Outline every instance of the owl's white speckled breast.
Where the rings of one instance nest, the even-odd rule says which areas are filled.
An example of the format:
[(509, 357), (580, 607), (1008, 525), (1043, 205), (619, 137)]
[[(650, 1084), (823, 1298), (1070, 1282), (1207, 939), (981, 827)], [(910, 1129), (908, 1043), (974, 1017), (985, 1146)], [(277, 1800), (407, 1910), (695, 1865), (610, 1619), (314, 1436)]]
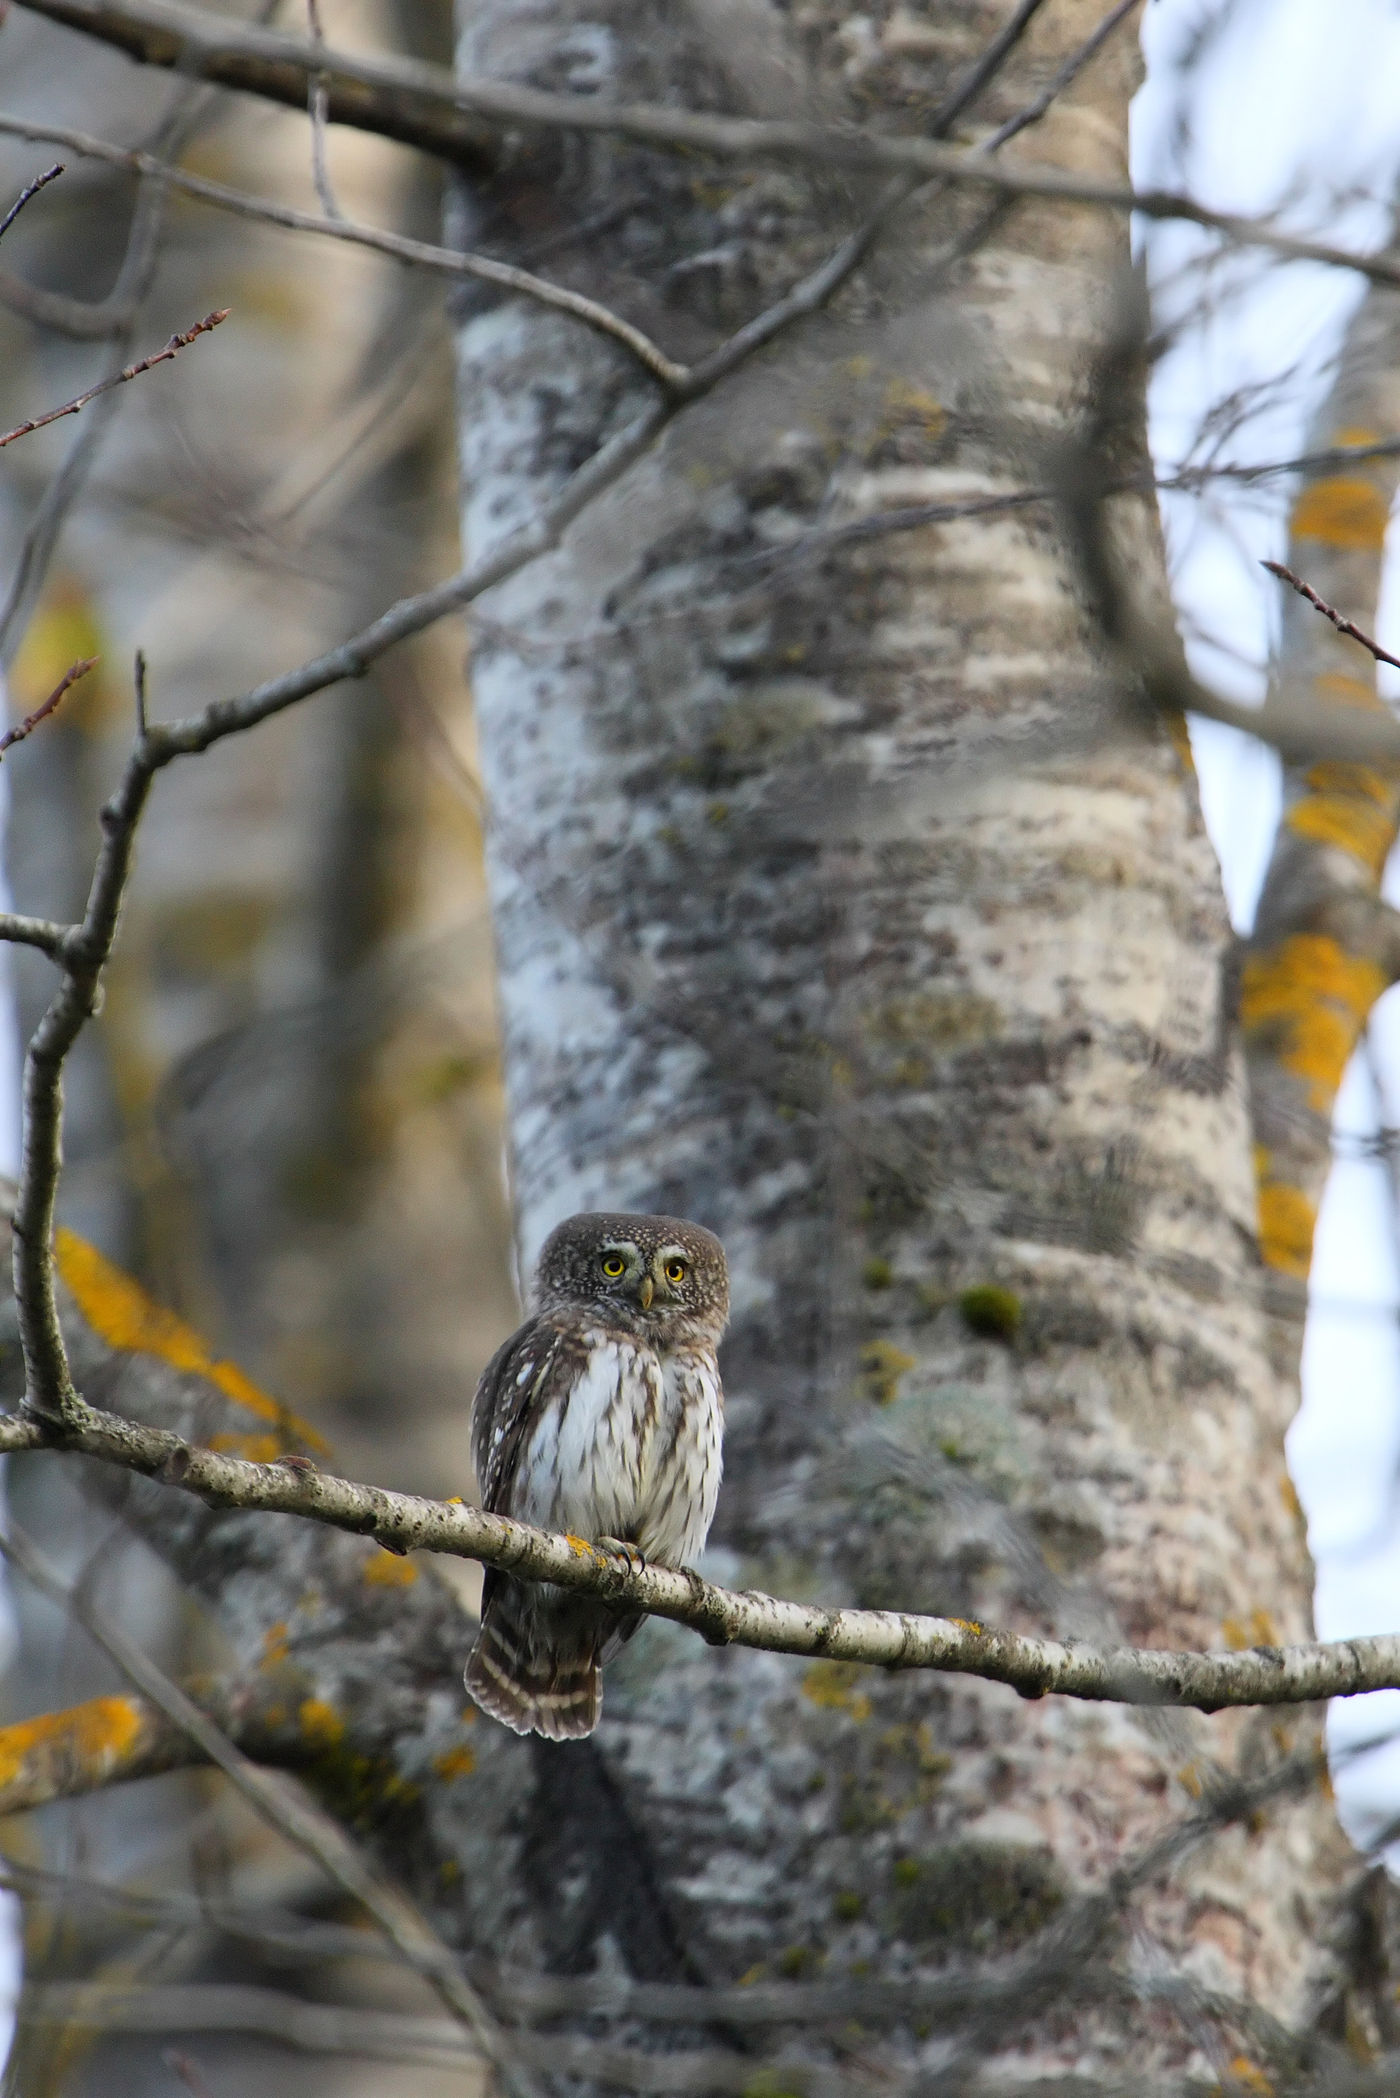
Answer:
[(651, 1349), (628, 1338), (592, 1329), (582, 1336), (589, 1351), (586, 1367), (560, 1402), (547, 1408), (532, 1437), (520, 1469), (513, 1510), (522, 1520), (553, 1530), (591, 1537), (612, 1536), (634, 1541), (647, 1557), (671, 1565), (685, 1564), (701, 1550), (713, 1518), (721, 1470), (722, 1397), (714, 1358), (691, 1350), (661, 1358)]

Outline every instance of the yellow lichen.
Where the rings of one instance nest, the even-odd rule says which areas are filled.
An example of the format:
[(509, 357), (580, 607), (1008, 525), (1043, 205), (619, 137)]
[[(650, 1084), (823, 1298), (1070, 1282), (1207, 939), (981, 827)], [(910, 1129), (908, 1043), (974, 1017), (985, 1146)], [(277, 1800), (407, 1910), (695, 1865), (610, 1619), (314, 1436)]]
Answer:
[(418, 1569), (409, 1559), (378, 1548), (368, 1560), (364, 1569), (364, 1579), (371, 1584), (394, 1588), (405, 1587), (415, 1582), (418, 1577)]
[(1300, 1188), (1280, 1182), (1268, 1182), (1259, 1187), (1257, 1202), (1259, 1244), (1261, 1257), (1267, 1266), (1305, 1281), (1309, 1273), (1316, 1220), (1316, 1207)]
[(1368, 1013), (1386, 988), (1385, 974), (1372, 958), (1350, 954), (1328, 934), (1300, 933), (1289, 936), (1274, 949), (1249, 959), (1242, 978), (1240, 1012), (1246, 1032), (1266, 1036), (1277, 1062), (1307, 1082), (1309, 1104), (1319, 1113), (1329, 1113), (1344, 1071)]
[(1388, 505), (1378, 488), (1358, 475), (1335, 475), (1321, 479), (1302, 490), (1293, 509), (1290, 528), (1295, 537), (1310, 539), (1343, 549), (1380, 551), (1384, 541), (1389, 518)]
[(336, 1747), (342, 1740), (346, 1731), (344, 1720), (331, 1704), (322, 1699), (310, 1698), (300, 1704), (298, 1716), (302, 1734), (313, 1747), (319, 1750), (326, 1750)]
[(1238, 2088), (1257, 2094), (1257, 2098), (1273, 2098), (1275, 2085), (1260, 2067), (1244, 2055), (1238, 2055), (1230, 2062), (1228, 2074), (1233, 2084)]
[(863, 1386), (868, 1397), (878, 1404), (889, 1405), (896, 1396), (901, 1377), (915, 1366), (915, 1358), (888, 1341), (882, 1339), (869, 1342), (861, 1350), (860, 1359)]
[(1390, 809), (1378, 810), (1344, 796), (1313, 796), (1292, 806), (1285, 819), (1286, 827), (1296, 835), (1349, 853), (1363, 865), (1374, 880), (1379, 879), (1395, 836), (1395, 823)]
[(222, 1431), (209, 1436), (208, 1447), (217, 1452), (238, 1456), (249, 1462), (267, 1464), (275, 1463), (285, 1452), (286, 1444), (283, 1437), (268, 1433), (252, 1433), (244, 1434)]
[[(152, 1354), (179, 1371), (203, 1376), (237, 1405), (275, 1424), (288, 1437), (328, 1454), (324, 1439), (256, 1385), (233, 1363), (215, 1359), (202, 1337), (175, 1314), (155, 1303), (133, 1280), (73, 1232), (60, 1228), (55, 1235), (55, 1261), (61, 1278), (90, 1327), (107, 1345), (124, 1351)], [(285, 1444), (279, 1441), (273, 1454), (280, 1454)]]
[(288, 1660), (289, 1627), (285, 1621), (279, 1620), (269, 1627), (263, 1636), (263, 1653), (260, 1665), (264, 1668), (276, 1668)]
[(862, 1674), (856, 1664), (824, 1659), (815, 1663), (805, 1671), (802, 1681), (802, 1694), (817, 1707), (843, 1711), (859, 1724), (870, 1718), (872, 1707), (870, 1698), (858, 1687)]
[(18, 1780), (36, 1753), (59, 1750), (82, 1766), (97, 1763), (109, 1770), (126, 1756), (143, 1732), (143, 1716), (130, 1698), (108, 1695), (58, 1713), (45, 1714), (0, 1729), (0, 1787)]
[(476, 1768), (476, 1759), (472, 1750), (463, 1744), (445, 1752), (434, 1759), (433, 1767), (438, 1777), (447, 1782), (471, 1774)]

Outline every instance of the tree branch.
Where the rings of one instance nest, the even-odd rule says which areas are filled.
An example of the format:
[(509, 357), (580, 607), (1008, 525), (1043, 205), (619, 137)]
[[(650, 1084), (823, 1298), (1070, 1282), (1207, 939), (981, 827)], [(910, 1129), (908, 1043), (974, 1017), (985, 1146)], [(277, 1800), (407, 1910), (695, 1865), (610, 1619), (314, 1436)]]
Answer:
[[(1174, 1652), (1057, 1642), (914, 1613), (819, 1607), (718, 1587), (691, 1570), (634, 1568), (626, 1552), (607, 1543), (555, 1535), (457, 1504), (441, 1503), (278, 1462), (254, 1463), (106, 1413), (85, 1408), (84, 1418), (60, 1435), (61, 1446), (185, 1490), (213, 1506), (302, 1516), (376, 1541), (393, 1553), (429, 1550), (478, 1561), (528, 1581), (542, 1581), (683, 1625), (718, 1645), (735, 1644), (770, 1652), (979, 1676), (1036, 1698), (1051, 1692), (1087, 1700), (1219, 1710), (1225, 1707), (1300, 1703), (1400, 1686), (1400, 1636), (1223, 1652)], [(0, 1418), (0, 1454), (53, 1448), (56, 1438), (48, 1422), (13, 1415)]]
[[(1268, 221), (1211, 210), (1188, 197), (1163, 190), (1138, 192), (1043, 165), (1004, 166), (994, 154), (969, 152), (928, 139), (798, 121), (749, 118), (551, 93), (502, 80), (454, 76), (441, 68), (403, 58), (353, 55), (160, 0), (18, 0), (26, 8), (126, 51), (140, 61), (305, 108), (313, 79), (326, 78), (328, 115), (482, 167), (490, 166), (510, 131), (568, 131), (618, 136), (657, 150), (701, 154), (722, 160), (755, 160), (968, 182), (1011, 198), (1040, 198), (1197, 224), (1239, 243), (1266, 247), (1282, 257), (1355, 270), (1373, 281), (1400, 286), (1400, 260), (1384, 252), (1366, 256), (1291, 234)], [(6, 120), (16, 134), (41, 137), (49, 134)]]
[(222, 34), (236, 25), (212, 16), (192, 16), (187, 23), (170, 9), (79, 4), (72, 8), (60, 0), (35, 12), (126, 53), (134, 61), (306, 112), (313, 80), (324, 79), (327, 120), (384, 136), (450, 161), (479, 176), (492, 172), (500, 151), (499, 129), (454, 106), (442, 86), (450, 77), (440, 69), (400, 62), (400, 69), (363, 68), (327, 49), (319, 53), (291, 37), (248, 29), (252, 39)]

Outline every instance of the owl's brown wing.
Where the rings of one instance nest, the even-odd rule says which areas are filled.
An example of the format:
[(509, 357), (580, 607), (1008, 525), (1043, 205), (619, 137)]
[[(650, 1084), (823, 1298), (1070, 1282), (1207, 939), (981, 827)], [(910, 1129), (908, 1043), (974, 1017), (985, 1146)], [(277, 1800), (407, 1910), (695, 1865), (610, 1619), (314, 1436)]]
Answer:
[[(589, 1354), (581, 1336), (546, 1319), (532, 1318), (504, 1343), (483, 1371), (474, 1400), (472, 1422), (473, 1459), (484, 1509), (491, 1514), (513, 1515), (512, 1494), (518, 1464), (543, 1413), (560, 1401), (585, 1368)], [(489, 1567), (485, 1574), (483, 1612), (502, 1576)]]

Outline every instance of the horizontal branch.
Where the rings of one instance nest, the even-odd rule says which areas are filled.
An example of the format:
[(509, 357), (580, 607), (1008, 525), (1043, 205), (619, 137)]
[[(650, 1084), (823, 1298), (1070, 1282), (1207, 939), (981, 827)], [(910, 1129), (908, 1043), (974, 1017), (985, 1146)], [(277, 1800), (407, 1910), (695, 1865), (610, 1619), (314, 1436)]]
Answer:
[(1237, 1652), (1169, 1652), (1047, 1640), (914, 1613), (819, 1607), (717, 1586), (693, 1571), (633, 1565), (624, 1548), (544, 1532), (482, 1511), (371, 1486), (283, 1461), (260, 1464), (205, 1448), (172, 1434), (87, 1408), (72, 1429), (20, 1415), (0, 1418), (0, 1454), (63, 1447), (178, 1487), (214, 1506), (300, 1516), (376, 1540), (389, 1551), (432, 1550), (596, 1597), (620, 1609), (659, 1616), (698, 1632), (710, 1643), (904, 1669), (963, 1673), (1003, 1683), (1032, 1698), (1052, 1692), (1086, 1700), (1218, 1710), (1224, 1707), (1291, 1704), (1400, 1687), (1400, 1636), (1387, 1636)]
[(1288, 233), (1270, 221), (1209, 209), (1192, 198), (1163, 190), (1136, 191), (1033, 162), (1017, 166), (920, 136), (890, 136), (856, 127), (743, 117), (553, 93), (490, 77), (455, 77), (444, 69), (407, 58), (351, 54), (163, 0), (18, 0), (28, 9), (122, 49), (144, 62), (304, 108), (313, 83), (325, 81), (329, 119), (381, 132), (450, 157), (489, 165), (509, 133), (568, 131), (618, 136), (657, 150), (700, 154), (725, 161), (765, 161), (971, 183), (1009, 197), (1037, 198), (1189, 223), (1288, 258), (1355, 270), (1375, 282), (1400, 286), (1400, 261), (1389, 251), (1366, 256)]
[(245, 37), (232, 19), (192, 15), (187, 23), (173, 9), (56, 3), (31, 10), (124, 52), (136, 61), (306, 112), (316, 76), (324, 80), (328, 120), (390, 138), (484, 174), (495, 165), (501, 143), (498, 129), (453, 106), (440, 87), (446, 75), (427, 65), (417, 70), (432, 77), (428, 86), (402, 76), (413, 67), (362, 68), (323, 46), (316, 48), (279, 35)]

